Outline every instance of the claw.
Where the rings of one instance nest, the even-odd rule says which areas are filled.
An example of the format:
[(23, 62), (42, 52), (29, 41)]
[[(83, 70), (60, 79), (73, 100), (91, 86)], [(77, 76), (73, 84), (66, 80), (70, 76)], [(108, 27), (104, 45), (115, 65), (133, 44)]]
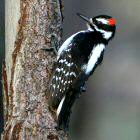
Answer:
[(81, 87), (81, 92), (86, 92), (86, 88), (85, 87)]

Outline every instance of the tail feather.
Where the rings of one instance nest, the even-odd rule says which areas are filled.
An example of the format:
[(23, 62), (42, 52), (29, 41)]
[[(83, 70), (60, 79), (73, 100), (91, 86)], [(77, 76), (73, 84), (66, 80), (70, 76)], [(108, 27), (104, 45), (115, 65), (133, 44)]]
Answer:
[(66, 93), (63, 103), (63, 106), (62, 104), (61, 109), (58, 115), (58, 129), (62, 129), (66, 131), (68, 130), (69, 123), (71, 111), (71, 109), (74, 103), (78, 96), (78, 95), (76, 92), (74, 95), (72, 90), (71, 93), (70, 91), (67, 95)]

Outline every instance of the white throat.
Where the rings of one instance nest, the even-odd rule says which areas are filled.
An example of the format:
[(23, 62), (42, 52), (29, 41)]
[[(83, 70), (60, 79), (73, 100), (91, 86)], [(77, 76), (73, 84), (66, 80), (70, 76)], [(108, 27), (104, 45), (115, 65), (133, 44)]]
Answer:
[(89, 31), (93, 31), (95, 30), (91, 28), (89, 24), (87, 24), (87, 27)]

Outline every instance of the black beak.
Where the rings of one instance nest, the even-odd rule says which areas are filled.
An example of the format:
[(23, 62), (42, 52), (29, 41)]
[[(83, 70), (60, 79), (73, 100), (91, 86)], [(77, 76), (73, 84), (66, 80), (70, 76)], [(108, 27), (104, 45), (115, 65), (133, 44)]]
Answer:
[(90, 22), (90, 19), (87, 17), (79, 13), (77, 13), (78, 16), (87, 22)]

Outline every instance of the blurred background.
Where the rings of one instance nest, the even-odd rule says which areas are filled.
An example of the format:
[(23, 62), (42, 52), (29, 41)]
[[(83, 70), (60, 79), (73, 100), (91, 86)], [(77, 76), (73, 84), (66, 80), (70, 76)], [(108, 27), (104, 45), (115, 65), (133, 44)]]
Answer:
[(1, 74), (2, 68), (2, 62), (4, 58), (4, 53), (5, 39), (5, 32), (4, 27), (5, 29), (4, 20), (5, 13), (4, 10), (5, 12), (4, 0), (0, 0), (0, 135), (3, 129), (3, 112), (2, 97), (2, 85), (1, 78), (2, 72)]
[[(83, 93), (79, 100), (78, 99), (73, 108), (71, 117), (70, 126), (70, 139), (75, 140), (140, 140), (140, 59), (140, 15), (139, 17), (140, 9), (140, 1), (136, 0), (130, 1), (132, 0), (85, 0), (64, 0), (64, 35), (63, 40), (64, 40), (77, 31), (82, 30), (86, 28), (85, 23), (80, 18), (76, 16), (76, 13), (79, 12), (90, 17), (93, 17), (102, 14), (106, 14), (114, 17), (117, 21), (117, 31), (115, 37), (109, 44), (105, 52), (104, 59), (102, 65), (98, 67), (93, 76), (89, 80), (86, 85), (87, 91), (86, 93)], [(4, 56), (4, 0), (0, 0), (0, 62)], [(0, 122), (1, 129), (4, 123)], [(2, 115), (1, 110), (0, 112), (0, 118)]]
[(85, 22), (75, 15), (78, 12), (82, 13), (85, 15), (92, 17), (102, 14), (106, 14), (114, 17), (117, 21), (117, 31), (115, 36), (113, 40), (109, 44), (105, 52), (104, 59), (102, 65), (98, 67), (96, 71), (86, 84), (87, 92), (82, 94), (80, 98), (73, 107), (70, 125), (70, 135), (72, 140), (140, 140), (140, 14), (140, 1), (136, 0), (130, 1), (132, 0), (64, 0), (65, 5), (64, 8), (64, 39), (68, 38), (72, 34), (78, 31), (86, 28)]

